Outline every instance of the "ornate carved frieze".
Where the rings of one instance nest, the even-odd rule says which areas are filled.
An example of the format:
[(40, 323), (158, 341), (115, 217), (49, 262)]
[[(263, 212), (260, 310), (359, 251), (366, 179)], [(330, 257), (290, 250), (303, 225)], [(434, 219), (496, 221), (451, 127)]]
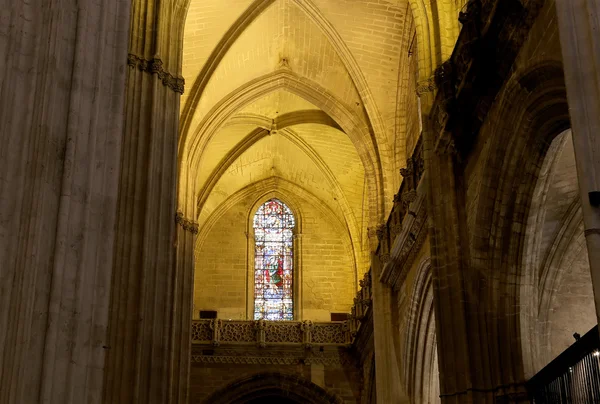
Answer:
[(175, 92), (180, 94), (184, 93), (185, 80), (181, 77), (176, 77), (164, 70), (162, 61), (158, 58), (154, 58), (150, 60), (145, 59), (133, 54), (128, 54), (128, 65), (133, 68), (137, 68), (142, 71), (152, 74), (156, 74), (162, 82), (162, 84), (168, 87)]
[(175, 216), (175, 220), (177, 224), (181, 226), (185, 231), (188, 231), (196, 235), (199, 231), (199, 224), (191, 220), (185, 218), (182, 212), (177, 212)]
[(304, 349), (303, 347), (291, 346), (275, 350), (265, 350), (258, 348), (245, 348), (241, 350), (217, 348), (211, 350), (203, 349), (194, 349), (191, 357), (192, 363), (209, 364), (238, 364), (261, 365), (305, 365), (320, 364), (331, 367), (338, 367), (350, 365), (356, 366), (354, 359), (348, 353), (345, 348), (343, 349), (316, 351)]
[(350, 330), (349, 325), (344, 322), (326, 322), (268, 321), (264, 320), (250, 321), (239, 320), (231, 321), (218, 320), (196, 320), (192, 322), (192, 344), (211, 344), (215, 346), (221, 346), (225, 344), (250, 345), (254, 344), (259, 347), (263, 347), (283, 344), (288, 345), (293, 344), (308, 347), (315, 345), (345, 346), (351, 343)]

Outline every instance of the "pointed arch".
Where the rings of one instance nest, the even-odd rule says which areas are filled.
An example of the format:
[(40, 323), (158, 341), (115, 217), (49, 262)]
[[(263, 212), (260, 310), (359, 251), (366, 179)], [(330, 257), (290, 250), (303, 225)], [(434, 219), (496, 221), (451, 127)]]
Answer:
[(185, 134), (181, 141), (181, 146), (186, 153), (180, 161), (188, 160), (191, 172), (198, 169), (199, 157), (209, 141), (215, 134), (235, 112), (263, 96), (279, 89), (284, 88), (318, 107), (331, 117), (348, 136), (355, 147), (363, 165), (369, 191), (369, 206), (370, 224), (375, 223), (383, 217), (384, 213), (383, 172), (372, 134), (360, 119), (343, 103), (317, 84), (307, 79), (302, 78), (287, 70), (280, 70), (251, 81), (228, 95), (217, 104), (203, 120), (194, 134)]
[(528, 285), (535, 276), (528, 273), (523, 261), (525, 230), (533, 193), (544, 158), (554, 137), (570, 127), (570, 122), (562, 64), (554, 62), (545, 62), (513, 74), (498, 99), (480, 133), (481, 137), (487, 137), (486, 154), (483, 158), (481, 179), (478, 191), (479, 199), (474, 213), (471, 264), (480, 279), (487, 287), (479, 289), (473, 298), (481, 302), (481, 313), (495, 312), (494, 322), (487, 317), (482, 319), (489, 329), (491, 345), (488, 350), (491, 361), (506, 363), (504, 367), (511, 370), (503, 375), (491, 374), (486, 377), (502, 377), (503, 382), (508, 381), (519, 383), (524, 381), (532, 348), (529, 333), (532, 328), (531, 290)]
[[(370, 121), (377, 139), (385, 139), (385, 132), (383, 120), (373, 100), (373, 95), (363, 74), (351, 52), (339, 34), (332, 25), (323, 15), (319, 9), (309, 0), (292, 0), (317, 26), (327, 38), (342, 61), (346, 70), (357, 89)], [(275, 2), (275, 0), (256, 0), (250, 6), (236, 21), (222, 38), (215, 48), (196, 79), (189, 93), (189, 97), (183, 109), (180, 134), (185, 134), (191, 130), (192, 116), (208, 83), (216, 69), (231, 47), (239, 37), (263, 12), (267, 8)], [(188, 8), (191, 0), (183, 0)]]
[(295, 375), (280, 373), (259, 373), (241, 379), (226, 386), (209, 397), (204, 403), (209, 404), (221, 404), (254, 402), (259, 399), (269, 396), (277, 395), (290, 399), (294, 402), (301, 403), (328, 404), (345, 404), (342, 399), (307, 380), (301, 377)]
[(439, 388), (438, 361), (436, 337), (436, 330), (434, 308), (433, 281), (430, 257), (426, 258), (419, 266), (413, 288), (409, 312), (408, 328), (404, 351), (406, 356), (404, 375), (408, 392), (413, 402), (432, 403), (439, 400)]

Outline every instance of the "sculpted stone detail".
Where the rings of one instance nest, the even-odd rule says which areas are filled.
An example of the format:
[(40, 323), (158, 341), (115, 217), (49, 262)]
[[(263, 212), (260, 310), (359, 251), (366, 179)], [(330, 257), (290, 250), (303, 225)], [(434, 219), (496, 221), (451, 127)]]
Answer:
[(302, 323), (301, 328), (301, 329), (303, 333), (303, 343), (306, 349), (313, 347), (312, 346), (312, 337), (311, 332), (312, 334), (313, 325), (312, 321), (308, 320), (307, 320)]
[(436, 88), (434, 77), (430, 77), (430, 78), (421, 81), (417, 83), (417, 87), (416, 91), (419, 96), (426, 93), (433, 92), (437, 89)]
[(277, 321), (267, 321), (263, 319), (253, 321), (239, 320), (225, 321), (218, 319), (214, 320), (196, 320), (192, 322), (192, 344), (211, 344), (215, 346), (230, 345), (250, 345), (255, 344), (261, 348), (268, 346), (281, 344), (303, 346), (310, 348), (313, 344), (345, 346), (351, 343), (349, 326), (345, 322)]
[(216, 364), (240, 364), (263, 365), (302, 365), (321, 364), (327, 366), (331, 366), (338, 367), (351, 364), (352, 358), (342, 352), (315, 352), (304, 350), (298, 351), (297, 348), (290, 347), (283, 351), (270, 352), (262, 349), (260, 351), (246, 350), (243, 352), (228, 350), (218, 351), (212, 354), (208, 355), (197, 353), (192, 353), (191, 360), (193, 363)]
[(377, 238), (380, 243), (385, 234), (386, 229), (386, 225), (384, 224), (380, 224), (382, 225), (377, 226), (376, 231)]
[(182, 227), (185, 231), (188, 231), (195, 235), (199, 233), (199, 224), (191, 220), (185, 218), (182, 212), (177, 212), (175, 218), (176, 223)]
[(168, 87), (175, 92), (180, 94), (184, 93), (185, 80), (181, 77), (176, 77), (164, 70), (162, 60), (155, 58), (148, 60), (145, 59), (133, 54), (128, 54), (128, 58), (127, 61), (129, 66), (151, 74), (156, 74), (162, 82), (162, 84)]
[(219, 346), (220, 344), (220, 332), (222, 321), (223, 320), (217, 319), (212, 319), (214, 320), (210, 320), (209, 325), (210, 329), (213, 331), (212, 338), (212, 345), (215, 346)]
[(421, 247), (425, 239), (427, 232), (425, 224), (427, 220), (427, 214), (424, 201), (415, 193), (406, 199), (412, 199), (410, 203), (414, 202), (418, 206), (412, 206), (416, 211), (410, 211), (404, 221), (406, 231), (400, 236), (400, 241), (396, 241), (401, 243), (400, 251), (394, 256), (394, 264), (385, 267), (381, 276), (381, 281), (396, 289), (401, 285), (405, 278), (413, 263), (417, 253)]
[(417, 194), (416, 190), (413, 189), (403, 194), (401, 200), (403, 204), (405, 209), (407, 209), (411, 202), (415, 201), (417, 198)]

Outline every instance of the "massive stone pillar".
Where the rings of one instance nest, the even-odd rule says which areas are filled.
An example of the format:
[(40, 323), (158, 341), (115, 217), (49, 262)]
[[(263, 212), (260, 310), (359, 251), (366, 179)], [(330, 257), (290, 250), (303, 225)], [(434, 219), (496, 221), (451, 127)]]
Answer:
[(433, 79), (418, 87), (425, 89), (420, 93), (423, 116), (423, 140), (425, 167), (424, 181), (427, 188), (427, 200), (431, 246), (431, 255), (437, 347), (438, 353), (441, 401), (445, 404), (476, 404), (495, 403), (496, 390), (491, 379), (493, 370), (487, 352), (486, 339), (491, 337), (486, 331), (484, 318), (481, 314), (483, 302), (478, 300), (478, 293), (472, 289), (478, 286), (469, 264), (469, 246), (466, 226), (465, 203), (465, 189), (463, 167), (456, 152), (452, 134), (445, 131), (446, 120), (444, 93), (449, 87), (449, 65), (442, 65), (436, 73), (443, 97), (437, 97), (434, 104)]
[(600, 323), (600, 3), (596, 0), (556, 0), (557, 13), (562, 50), (566, 84), (572, 127), (586, 238), (593, 283), (597, 316)]
[[(179, 103), (184, 81), (178, 74), (181, 68), (181, 32), (184, 22), (184, 11), (176, 6), (173, 1), (135, 0), (132, 4), (131, 30), (128, 59), (124, 141), (122, 150), (117, 219), (117, 238), (114, 263), (110, 311), (109, 339), (105, 372), (104, 401), (108, 403), (177, 403), (186, 401), (190, 336), (191, 275), (181, 257), (177, 258), (177, 251), (193, 245), (192, 228), (183, 220), (189, 220), (176, 215), (177, 153)], [(182, 225), (177, 231), (177, 221)]]
[(115, 233), (114, 229), (120, 168), (126, 60), (130, 2), (118, 0), (73, 0), (34, 2), (15, 0), (4, 2), (0, 8), (0, 53), (4, 60), (0, 77), (0, 403), (102, 403), (102, 384), (108, 321), (108, 312)]

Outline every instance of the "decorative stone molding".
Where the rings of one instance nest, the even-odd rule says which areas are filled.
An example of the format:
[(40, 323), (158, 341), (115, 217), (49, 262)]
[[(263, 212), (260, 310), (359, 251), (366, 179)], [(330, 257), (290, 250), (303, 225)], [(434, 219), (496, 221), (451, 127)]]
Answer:
[(382, 224), (377, 226), (376, 231), (377, 238), (380, 243), (385, 234), (386, 228), (386, 224)]
[(413, 189), (409, 191), (403, 194), (402, 193), (401, 201), (405, 209), (408, 209), (409, 205), (417, 199), (417, 191)]
[(411, 200), (411, 208), (403, 222), (404, 228), (391, 249), (391, 254), (392, 258), (387, 260), (384, 264), (380, 280), (384, 283), (395, 289), (399, 287), (405, 279), (413, 263), (417, 253), (421, 247), (426, 237), (427, 231), (426, 220), (427, 222), (427, 214), (423, 197), (418, 198), (415, 191), (413, 202)]
[(433, 92), (437, 89), (436, 88), (434, 77), (433, 76), (429, 78), (421, 81), (417, 83), (416, 93), (419, 96), (426, 93)]
[(588, 229), (584, 230), (584, 234), (586, 237), (592, 235), (600, 235), (600, 229), (594, 228), (592, 229)]
[(322, 364), (328, 366), (342, 366), (351, 365), (356, 366), (355, 359), (352, 355), (346, 348), (330, 347), (323, 350), (308, 350), (300, 345), (287, 345), (277, 348), (271, 348), (267, 350), (255, 347), (255, 348), (245, 346), (235, 347), (230, 349), (223, 347), (217, 347), (209, 349), (203, 346), (195, 346), (191, 355), (191, 359), (193, 363), (198, 363), (213, 364), (217, 363), (226, 364), (249, 364), (272, 365), (301, 365)]
[(307, 320), (302, 323), (301, 328), (303, 332), (303, 341), (304, 347), (308, 349), (312, 347), (312, 331), (313, 325), (312, 321), (308, 320)]
[(343, 322), (309, 322), (287, 321), (269, 321), (265, 320), (249, 321), (241, 320), (227, 321), (219, 320), (196, 320), (192, 322), (192, 343), (217, 346), (228, 345), (250, 345), (254, 344), (261, 348), (274, 345), (293, 345), (309, 347), (313, 345), (322, 345), (345, 346), (351, 343), (349, 326)]
[(262, 348), (266, 347), (266, 322), (264, 319), (260, 319), (256, 321), (255, 320), (256, 337), (258, 344), (258, 346)]
[(154, 58), (150, 60), (147, 60), (131, 53), (128, 55), (127, 62), (129, 66), (151, 74), (156, 74), (163, 84), (175, 92), (180, 94), (184, 93), (185, 80), (181, 77), (176, 77), (163, 69), (163, 64), (162, 60), (158, 58)]
[(191, 220), (184, 217), (183, 213), (179, 211), (179, 212), (176, 213), (175, 218), (176, 223), (182, 227), (185, 231), (188, 231), (195, 235), (199, 233), (199, 224)]

